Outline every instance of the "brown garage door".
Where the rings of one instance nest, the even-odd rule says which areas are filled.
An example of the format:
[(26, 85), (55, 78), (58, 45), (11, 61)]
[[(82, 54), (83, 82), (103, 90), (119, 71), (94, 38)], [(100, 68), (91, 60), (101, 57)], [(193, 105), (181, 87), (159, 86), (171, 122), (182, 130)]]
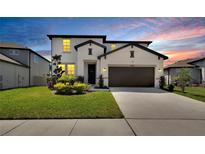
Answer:
[(152, 67), (109, 67), (109, 86), (117, 87), (153, 87), (154, 85), (154, 68)]

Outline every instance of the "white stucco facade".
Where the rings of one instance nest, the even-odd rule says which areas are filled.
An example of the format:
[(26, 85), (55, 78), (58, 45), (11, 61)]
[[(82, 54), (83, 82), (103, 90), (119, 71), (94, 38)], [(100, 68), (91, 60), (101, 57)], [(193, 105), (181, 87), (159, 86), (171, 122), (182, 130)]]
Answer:
[[(120, 42), (120, 43), (116, 42), (116, 48), (118, 50), (105, 56), (98, 57), (111, 51), (111, 45), (113, 43), (108, 43), (103, 40), (103, 38), (82, 38), (56, 37), (51, 38), (52, 56), (56, 55), (63, 55), (61, 59), (62, 64), (75, 64), (75, 76), (83, 76), (86, 83), (88, 82), (88, 64), (96, 64), (96, 74), (95, 76), (96, 80), (96, 84), (98, 84), (99, 75), (103, 74), (104, 83), (107, 87), (109, 82), (109, 72), (108, 74), (109, 67), (154, 67), (154, 86), (159, 88), (159, 79), (162, 74), (163, 76), (163, 61), (166, 56), (159, 54), (155, 54), (131, 44), (126, 42), (124, 43)], [(71, 43), (70, 44), (70, 51), (67, 53), (63, 52), (63, 39), (69, 39)], [(134, 58), (130, 58), (130, 50), (134, 51)], [(137, 43), (146, 48), (147, 48), (148, 44), (141, 42), (143, 43)], [(98, 44), (92, 43), (84, 43), (89, 41), (92, 40)], [(93, 49), (92, 50), (92, 55), (89, 55), (89, 48)], [(77, 49), (74, 47), (79, 46)], [(81, 47), (79, 44), (83, 44)]]
[[(135, 46), (134, 45), (132, 49), (130, 45), (127, 47), (122, 49), (111, 54), (106, 56), (106, 58), (101, 58), (101, 70), (105, 69), (104, 70), (103, 72), (102, 70), (103, 76), (105, 79), (105, 84), (108, 85), (108, 79), (109, 81), (108, 74), (108, 70), (110, 66), (118, 67), (154, 67), (155, 69), (155, 87), (159, 87), (159, 79), (162, 74), (163, 76), (163, 60), (162, 58), (158, 59), (158, 56), (155, 55), (141, 49)], [(134, 58), (130, 58), (130, 51), (132, 50), (136, 53), (135, 54)]]

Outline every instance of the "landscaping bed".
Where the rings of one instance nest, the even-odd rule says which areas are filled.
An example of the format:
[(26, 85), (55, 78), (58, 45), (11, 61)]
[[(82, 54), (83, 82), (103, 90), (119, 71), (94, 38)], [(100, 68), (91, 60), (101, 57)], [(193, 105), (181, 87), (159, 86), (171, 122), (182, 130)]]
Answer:
[(51, 92), (47, 87), (32, 87), (28, 88), (22, 88), (14, 89), (10, 90), (0, 91), (0, 119), (42, 119), (53, 118), (51, 119), (60, 118), (123, 118), (122, 112), (120, 110), (114, 98), (110, 92), (106, 91), (90, 92), (85, 94), (73, 95), (56, 95)]

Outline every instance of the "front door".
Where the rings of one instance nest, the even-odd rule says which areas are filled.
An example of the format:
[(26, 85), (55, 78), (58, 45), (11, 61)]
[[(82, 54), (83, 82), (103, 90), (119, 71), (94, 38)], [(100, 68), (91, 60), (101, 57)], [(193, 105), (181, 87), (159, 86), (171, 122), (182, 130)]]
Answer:
[(96, 76), (96, 65), (94, 64), (88, 64), (88, 83), (91, 84), (95, 84)]

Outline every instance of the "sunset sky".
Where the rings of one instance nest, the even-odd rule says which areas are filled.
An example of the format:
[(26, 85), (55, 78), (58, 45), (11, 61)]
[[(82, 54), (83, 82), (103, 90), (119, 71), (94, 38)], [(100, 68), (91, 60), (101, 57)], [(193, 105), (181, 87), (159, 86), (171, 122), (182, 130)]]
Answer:
[(193, 58), (205, 56), (205, 18), (77, 18), (72, 18), (0, 18), (0, 42), (15, 42), (31, 48), (49, 59), (50, 51), (50, 41), (47, 37), (46, 34), (77, 34), (81, 35), (85, 34), (102, 35), (107, 35), (107, 40), (150, 40), (154, 42), (148, 47), (169, 57), (169, 59), (165, 61), (166, 65), (182, 59)]

